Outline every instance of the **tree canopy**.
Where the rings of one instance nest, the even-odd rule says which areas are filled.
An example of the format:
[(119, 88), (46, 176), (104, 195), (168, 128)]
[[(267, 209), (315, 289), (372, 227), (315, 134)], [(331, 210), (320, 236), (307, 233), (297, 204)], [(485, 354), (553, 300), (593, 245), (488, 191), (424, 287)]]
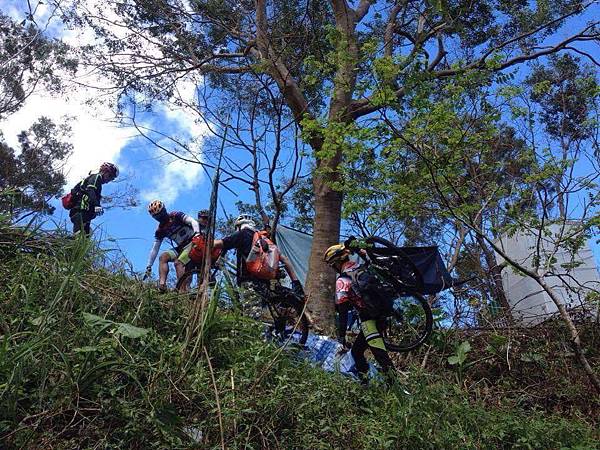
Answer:
[(344, 194), (336, 189), (341, 161), (366, 139), (364, 127), (391, 108), (399, 117), (410, 111), (412, 98), (425, 87), (451, 83), (453, 77), (475, 74), (497, 73), (598, 37), (597, 22), (584, 24), (564, 38), (557, 33), (570, 20), (588, 10), (593, 4), (579, 1), (531, 2), (480, 1), (345, 1), (317, 2), (309, 0), (296, 2), (259, 0), (254, 2), (159, 0), (141, 0), (133, 3), (109, 3), (98, 9), (79, 4), (71, 20), (78, 25), (87, 24), (95, 30), (101, 44), (85, 49), (83, 56), (112, 79), (115, 93), (122, 94), (144, 93), (142, 101), (151, 104), (154, 99), (177, 98), (177, 84), (183, 79), (217, 91), (199, 113), (226, 105), (230, 97), (249, 99), (254, 86), (265, 84), (275, 87), (287, 106), (286, 111), (303, 130), (303, 138), (312, 148), (315, 167), (313, 179), (315, 244), (311, 255), (308, 291), (318, 317), (330, 318), (333, 310), (329, 301), (333, 275), (322, 262), (321, 251), (338, 239)]

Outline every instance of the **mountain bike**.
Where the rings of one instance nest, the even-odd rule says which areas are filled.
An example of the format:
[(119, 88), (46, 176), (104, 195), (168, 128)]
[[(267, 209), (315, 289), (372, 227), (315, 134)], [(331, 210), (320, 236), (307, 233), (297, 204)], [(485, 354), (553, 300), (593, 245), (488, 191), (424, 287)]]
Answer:
[[(195, 295), (195, 293), (202, 284), (202, 279), (204, 275), (202, 265), (193, 265), (188, 267), (182, 276), (178, 279), (174, 290), (179, 293), (188, 293), (191, 295)], [(209, 285), (213, 285), (216, 281), (215, 277), (218, 270), (216, 267), (211, 267), (210, 272)]]
[(408, 352), (421, 346), (431, 335), (433, 328), (433, 315), (431, 307), (427, 300), (421, 293), (423, 289), (423, 277), (416, 266), (400, 247), (385, 239), (373, 236), (364, 240), (366, 257), (347, 241), (347, 245), (353, 253), (358, 254), (363, 260), (366, 266), (393, 287), (396, 297), (393, 302), (392, 312), (385, 318), (385, 326), (382, 334), (387, 350), (395, 352)]
[[(282, 285), (280, 280), (272, 280), (268, 289), (265, 282), (260, 285), (266, 287), (256, 290), (262, 301), (262, 308), (268, 312), (270, 317), (266, 318), (273, 333), (280, 339), (284, 340), (290, 337), (293, 332), (299, 333), (298, 343), (304, 345), (308, 337), (309, 327), (309, 321), (307, 316), (304, 312), (305, 305), (304, 300), (296, 295), (293, 290)], [(176, 286), (176, 291), (192, 296), (196, 295), (198, 288), (202, 285), (203, 270), (201, 266), (191, 266), (179, 279)], [(225, 267), (221, 268), (222, 280), (216, 280), (216, 273), (220, 269), (216, 266), (211, 269), (211, 278), (208, 284), (219, 282), (225, 283), (231, 287), (235, 286), (234, 275)], [(235, 289), (224, 289), (228, 296), (227, 301), (231, 306), (240, 307), (239, 292)]]
[(303, 346), (307, 341), (309, 329), (309, 321), (305, 311), (305, 301), (296, 295), (293, 290), (284, 286), (277, 280), (269, 290), (264, 300), (263, 306), (266, 306), (273, 320), (271, 330), (280, 340), (284, 341), (291, 337), (293, 333), (299, 333), (298, 343)]

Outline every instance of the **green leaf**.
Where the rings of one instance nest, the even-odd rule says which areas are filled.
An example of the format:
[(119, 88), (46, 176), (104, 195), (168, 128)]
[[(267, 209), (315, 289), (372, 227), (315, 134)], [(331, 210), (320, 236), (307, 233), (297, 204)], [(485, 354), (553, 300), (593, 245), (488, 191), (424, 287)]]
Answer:
[(455, 355), (448, 357), (448, 363), (452, 365), (455, 365), (460, 363), (459, 357)]
[(72, 349), (77, 353), (82, 353), (93, 352), (98, 350), (98, 347), (94, 346), (83, 346), (85, 347), (80, 347)]
[(84, 319), (86, 323), (92, 326), (101, 326), (106, 328), (114, 326), (116, 327), (115, 332), (116, 334), (134, 339), (140, 338), (148, 334), (149, 330), (144, 328), (137, 327), (126, 323), (120, 323), (105, 319), (96, 315), (91, 314), (87, 313), (83, 313)]
[(137, 327), (129, 324), (123, 323), (119, 323), (115, 333), (134, 339), (137, 339), (146, 335), (149, 331), (148, 329)]
[(42, 322), (43, 318), (43, 316), (39, 316), (31, 320), (31, 324), (35, 326), (39, 326)]
[(467, 341), (463, 341), (459, 346), (457, 350), (459, 352), (466, 355), (471, 349), (471, 346), (469, 342)]
[(114, 324), (114, 322), (93, 314), (83, 312), (83, 316), (84, 320), (88, 325), (93, 326), (103, 326), (110, 325)]

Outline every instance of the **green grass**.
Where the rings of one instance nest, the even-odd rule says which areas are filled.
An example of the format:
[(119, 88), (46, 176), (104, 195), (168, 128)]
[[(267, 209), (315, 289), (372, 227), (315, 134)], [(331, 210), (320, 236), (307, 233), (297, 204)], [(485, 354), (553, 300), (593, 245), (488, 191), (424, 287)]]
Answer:
[[(87, 241), (59, 240), (48, 248), (24, 237), (17, 246), (0, 237), (0, 276), (4, 283), (0, 293), (0, 448), (221, 448), (222, 440), (227, 448), (343, 449), (420, 448), (488, 449), (493, 448), (597, 448), (598, 430), (576, 418), (565, 418), (537, 409), (522, 410), (512, 405), (492, 407), (474, 399), (458, 384), (431, 373), (412, 368), (408, 377), (389, 387), (375, 383), (367, 388), (340, 376), (325, 373), (264, 342), (260, 325), (233, 312), (207, 307), (200, 341), (207, 351), (186, 346), (186, 327), (191, 309), (192, 301), (173, 295), (159, 296), (154, 290), (114, 268), (110, 272), (101, 266), (102, 253)], [(201, 442), (195, 442), (185, 431), (191, 427), (202, 432)], [(219, 300), (217, 294), (211, 300), (213, 308)]]

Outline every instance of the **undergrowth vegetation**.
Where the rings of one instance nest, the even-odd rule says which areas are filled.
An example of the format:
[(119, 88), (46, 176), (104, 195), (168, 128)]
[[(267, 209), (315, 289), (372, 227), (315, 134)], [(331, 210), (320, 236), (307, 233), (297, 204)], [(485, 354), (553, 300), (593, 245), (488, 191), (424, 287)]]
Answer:
[[(423, 355), (402, 361), (407, 374), (390, 387), (374, 382), (367, 389), (349, 379), (313, 368), (296, 357), (295, 353), (264, 342), (262, 325), (218, 306), (220, 293), (216, 289), (205, 309), (199, 339), (201, 350), (193, 352), (185, 335), (193, 299), (173, 294), (163, 295), (113, 266), (109, 271), (102, 265), (102, 253), (92, 241), (63, 238), (0, 226), (0, 448), (268, 448), (296, 449), (342, 448), (595, 448), (598, 436), (593, 417), (577, 411), (560, 415), (536, 406), (498, 399), (494, 405), (473, 392), (477, 366), (463, 367), (462, 377), (445, 361), (463, 337), (446, 340), (422, 365)], [(493, 386), (493, 368), (480, 377), (479, 387)], [(444, 366), (444, 373), (434, 369), (433, 364)]]

